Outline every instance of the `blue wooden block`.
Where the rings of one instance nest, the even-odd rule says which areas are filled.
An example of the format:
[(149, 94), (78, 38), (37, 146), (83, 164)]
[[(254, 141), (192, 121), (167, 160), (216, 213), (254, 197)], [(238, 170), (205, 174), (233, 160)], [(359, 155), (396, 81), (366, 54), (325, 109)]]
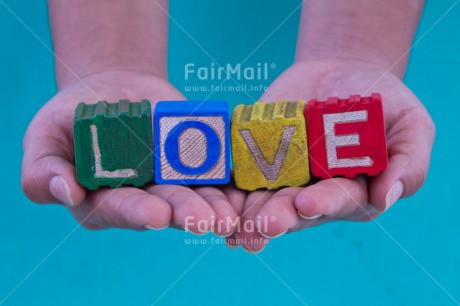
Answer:
[(230, 131), (229, 112), (227, 103), (222, 101), (162, 101), (157, 103), (154, 112), (155, 180), (156, 184), (205, 185), (227, 184), (230, 180)]

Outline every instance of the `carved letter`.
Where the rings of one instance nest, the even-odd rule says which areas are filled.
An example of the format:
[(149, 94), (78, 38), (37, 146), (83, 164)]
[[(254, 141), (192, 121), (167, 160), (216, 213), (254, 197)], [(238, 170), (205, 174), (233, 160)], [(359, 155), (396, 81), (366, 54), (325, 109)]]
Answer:
[(251, 153), (264, 176), (267, 181), (276, 181), (280, 172), (282, 166), (286, 157), (287, 152), (289, 145), (294, 133), (296, 126), (285, 126), (277, 150), (275, 157), (272, 163), (268, 163), (252, 136), (250, 130), (239, 130), (240, 134), (244, 140)]
[(132, 169), (121, 169), (113, 171), (107, 171), (102, 168), (101, 157), (101, 153), (98, 140), (97, 125), (90, 125), (92, 137), (92, 144), (95, 161), (95, 167), (96, 169), (95, 173), (95, 177), (100, 178), (122, 178), (137, 177), (137, 172)]
[(337, 136), (335, 133), (335, 124), (340, 123), (349, 123), (367, 121), (368, 119), (368, 114), (366, 110), (359, 111), (329, 114), (323, 114), (324, 127), (326, 147), (328, 166), (329, 169), (336, 168), (363, 167), (369, 167), (372, 165), (372, 161), (369, 156), (353, 158), (347, 158), (339, 159), (337, 156), (337, 147), (352, 146), (360, 145), (359, 133)]

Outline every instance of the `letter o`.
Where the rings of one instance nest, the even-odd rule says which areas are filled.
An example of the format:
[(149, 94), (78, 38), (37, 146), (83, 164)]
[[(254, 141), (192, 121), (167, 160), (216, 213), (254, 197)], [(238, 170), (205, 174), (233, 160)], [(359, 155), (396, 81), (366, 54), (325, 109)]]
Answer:
[[(216, 165), (219, 159), (221, 150), (221, 145), (220, 140), (215, 130), (205, 123), (198, 121), (183, 121), (175, 126), (168, 135), (165, 141), (165, 156), (172, 167), (178, 172), (189, 175), (198, 175), (206, 173)], [(200, 166), (195, 168), (184, 165), (181, 161), (179, 154), (179, 138), (184, 131), (191, 128), (198, 129), (205, 135), (207, 145), (205, 149), (206, 151), (206, 159)], [(202, 148), (196, 148), (200, 150)]]

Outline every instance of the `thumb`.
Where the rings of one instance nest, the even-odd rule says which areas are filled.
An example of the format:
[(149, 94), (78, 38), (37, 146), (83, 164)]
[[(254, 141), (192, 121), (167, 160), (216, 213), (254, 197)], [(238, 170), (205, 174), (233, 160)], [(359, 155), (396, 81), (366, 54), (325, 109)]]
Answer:
[(53, 119), (45, 118), (40, 118), (40, 113), (32, 122), (27, 131), (23, 142), (24, 154), (22, 166), (21, 184), (24, 192), (29, 199), (37, 203), (58, 203), (70, 206), (77, 206), (85, 199), (85, 189), (77, 183), (75, 175), (75, 168), (72, 163), (73, 159), (73, 143), (69, 137), (69, 133), (65, 134), (65, 129), (58, 127)]
[(370, 191), (370, 200), (377, 210), (384, 211), (388, 209), (401, 197), (407, 197), (413, 194), (420, 189), (426, 178), (430, 162), (430, 157), (434, 139), (435, 131), (434, 124), (430, 117), (422, 106), (421, 109), (414, 112), (407, 112), (390, 128), (387, 134), (388, 138), (389, 165), (383, 172), (371, 180)]

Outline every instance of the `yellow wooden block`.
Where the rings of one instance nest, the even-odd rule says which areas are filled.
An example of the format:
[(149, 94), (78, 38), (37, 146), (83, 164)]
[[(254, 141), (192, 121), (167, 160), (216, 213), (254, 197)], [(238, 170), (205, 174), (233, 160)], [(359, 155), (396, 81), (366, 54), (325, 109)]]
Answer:
[(232, 154), (235, 181), (238, 188), (251, 191), (260, 188), (275, 189), (285, 186), (300, 186), (309, 182), (310, 177), (306, 125), (304, 114), (305, 105), (304, 101), (293, 102), (279, 101), (273, 104), (267, 104), (263, 102), (257, 102), (253, 105), (238, 105), (233, 112), (231, 128)]

